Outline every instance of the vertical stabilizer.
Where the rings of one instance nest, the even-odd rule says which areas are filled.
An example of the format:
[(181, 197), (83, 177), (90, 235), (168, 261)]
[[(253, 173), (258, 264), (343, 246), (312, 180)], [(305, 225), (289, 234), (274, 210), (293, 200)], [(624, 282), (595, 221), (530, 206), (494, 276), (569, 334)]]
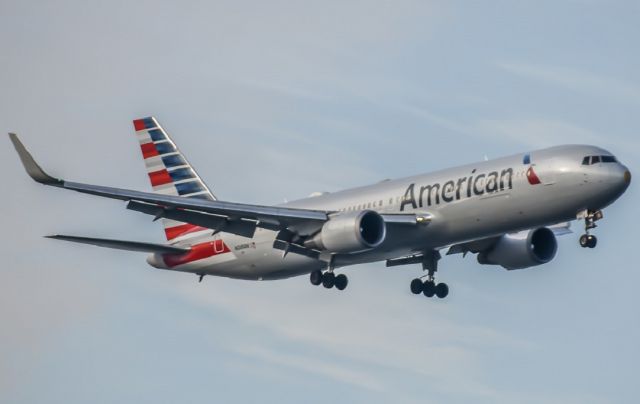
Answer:
[[(160, 194), (210, 200), (216, 199), (209, 189), (186, 159), (166, 132), (153, 116), (134, 120), (133, 123), (140, 146), (146, 169), (154, 192)], [(187, 234), (208, 230), (204, 228), (190, 224), (167, 219), (163, 219), (163, 223), (167, 240), (175, 241)]]

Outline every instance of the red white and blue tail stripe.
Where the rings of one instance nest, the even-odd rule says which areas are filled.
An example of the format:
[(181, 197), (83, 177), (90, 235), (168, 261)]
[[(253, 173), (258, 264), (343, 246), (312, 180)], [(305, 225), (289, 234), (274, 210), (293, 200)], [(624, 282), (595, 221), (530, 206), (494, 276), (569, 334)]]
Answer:
[[(160, 194), (212, 200), (216, 199), (165, 131), (154, 117), (141, 118), (133, 121), (134, 128), (140, 144), (142, 154), (152, 187), (154, 192)], [(173, 241), (187, 234), (209, 230), (192, 224), (179, 222), (163, 218), (163, 223), (167, 240)]]

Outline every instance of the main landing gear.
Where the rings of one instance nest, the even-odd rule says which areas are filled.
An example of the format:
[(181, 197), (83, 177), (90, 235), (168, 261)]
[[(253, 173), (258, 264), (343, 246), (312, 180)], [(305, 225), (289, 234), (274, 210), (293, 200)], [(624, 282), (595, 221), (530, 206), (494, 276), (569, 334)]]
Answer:
[(346, 275), (342, 274), (334, 275), (334, 257), (335, 256), (331, 255), (327, 262), (327, 267), (326, 271), (317, 270), (310, 273), (310, 280), (311, 284), (317, 286), (321, 284), (327, 289), (335, 288), (342, 291), (347, 287), (348, 283), (348, 279)]
[[(411, 281), (410, 285), (410, 289), (412, 293), (417, 295), (421, 293), (430, 298), (435, 295), (439, 298), (443, 298), (447, 297), (449, 290), (447, 283), (436, 283), (435, 278), (435, 273), (437, 270), (438, 261), (441, 257), (439, 252), (435, 251), (426, 252), (422, 261), (423, 269), (428, 271), (427, 275), (421, 278), (417, 278)], [(423, 282), (422, 278), (427, 278)]]
[(343, 290), (347, 287), (348, 283), (348, 279), (346, 275), (342, 274), (334, 275), (333, 269), (329, 269), (323, 273), (323, 272), (319, 270), (313, 271), (310, 275), (310, 283), (316, 286), (322, 284), (325, 288), (330, 289), (334, 287), (339, 290)]
[(597, 240), (596, 236), (590, 234), (590, 230), (596, 228), (597, 226), (595, 222), (602, 219), (603, 215), (602, 211), (598, 211), (593, 212), (589, 210), (584, 218), (585, 222), (585, 234), (581, 235), (579, 242), (581, 247), (586, 248), (595, 248), (597, 244)]

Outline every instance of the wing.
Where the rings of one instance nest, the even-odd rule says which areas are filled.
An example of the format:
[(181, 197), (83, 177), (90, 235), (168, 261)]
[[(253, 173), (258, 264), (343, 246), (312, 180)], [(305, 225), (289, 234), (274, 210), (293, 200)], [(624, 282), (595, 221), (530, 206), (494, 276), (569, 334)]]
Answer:
[[(248, 237), (252, 237), (257, 227), (278, 231), (286, 231), (301, 236), (311, 235), (318, 231), (334, 212), (328, 211), (246, 204), (158, 194), (96, 185), (77, 183), (55, 178), (46, 173), (36, 162), (15, 134), (9, 134), (11, 139), (28, 174), (37, 182), (46, 185), (128, 202), (127, 208), (146, 214), (153, 215), (155, 219), (164, 218), (185, 222), (212, 229), (216, 232), (222, 231)], [(428, 223), (431, 217), (402, 214), (386, 214), (382, 216), (387, 223), (403, 225), (409, 224)]]
[[(475, 253), (488, 250), (490, 247), (491, 249), (501, 236), (495, 236), (497, 237), (492, 237), (475, 240), (450, 246), (448, 250), (447, 255), (457, 254), (461, 253), (465, 255), (470, 252)], [(570, 228), (572, 223), (568, 222), (563, 222), (551, 226), (547, 226), (554, 234), (556, 237), (573, 233)]]
[[(492, 236), (452, 245), (444, 246), (438, 250), (448, 249), (446, 255), (461, 254), (465, 256), (469, 253), (477, 254), (478, 253), (489, 250), (494, 247), (494, 246), (501, 236)], [(425, 259), (425, 253), (415, 253), (417, 254), (390, 259), (386, 261), (386, 266), (389, 267), (409, 265), (423, 263)], [(560, 236), (573, 233), (570, 229), (570, 222), (562, 222), (548, 227), (556, 236)]]
[(290, 227), (299, 228), (305, 233), (323, 224), (328, 218), (328, 212), (314, 210), (255, 205), (218, 201), (212, 201), (159, 194), (109, 187), (71, 182), (55, 178), (47, 174), (36, 162), (15, 134), (9, 134), (11, 139), (28, 174), (37, 182), (42, 184), (80, 192), (129, 202), (127, 208), (144, 213), (153, 215), (157, 218), (165, 218), (187, 222), (213, 229), (251, 237), (257, 226), (274, 229), (278, 229)]

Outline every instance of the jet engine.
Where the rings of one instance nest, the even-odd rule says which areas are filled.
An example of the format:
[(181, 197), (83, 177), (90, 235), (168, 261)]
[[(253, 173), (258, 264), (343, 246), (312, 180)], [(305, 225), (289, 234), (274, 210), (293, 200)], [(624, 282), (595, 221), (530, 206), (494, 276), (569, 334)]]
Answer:
[(548, 263), (555, 257), (557, 250), (557, 242), (554, 232), (547, 228), (539, 228), (501, 236), (495, 244), (489, 249), (478, 254), (477, 259), (480, 264), (489, 265), (500, 265), (508, 270), (521, 269)]
[(356, 212), (344, 212), (330, 218), (323, 226), (320, 231), (303, 243), (306, 247), (338, 253), (351, 253), (368, 250), (377, 247), (384, 241), (386, 233), (386, 227), (385, 222), (381, 215), (372, 210), (365, 210)]

